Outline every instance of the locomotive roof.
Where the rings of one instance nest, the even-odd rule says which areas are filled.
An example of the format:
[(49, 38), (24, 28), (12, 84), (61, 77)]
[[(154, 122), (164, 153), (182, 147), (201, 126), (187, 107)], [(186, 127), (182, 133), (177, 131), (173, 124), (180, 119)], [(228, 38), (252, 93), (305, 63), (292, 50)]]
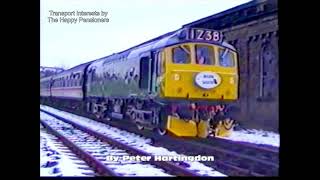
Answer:
[[(185, 27), (162, 35), (142, 43), (123, 51), (106, 56), (101, 58), (84, 63), (71, 68), (55, 75), (49, 77), (57, 78), (69, 73), (72, 72), (84, 69), (87, 65), (94, 65), (96, 61), (97, 62), (106, 61), (106, 62), (125, 57), (133, 57), (138, 55), (149, 50), (161, 48), (180, 43), (189, 42), (191, 41), (186, 39), (186, 34), (190, 28), (189, 27)], [(224, 41), (223, 41), (219, 43), (218, 42), (214, 43), (212, 41), (212, 44), (217, 44), (228, 48), (232, 50), (236, 49), (231, 45)], [(202, 41), (197, 41), (193, 40), (192, 42), (200, 42)]]
[[(106, 61), (111, 61), (115, 59), (118, 59), (122, 57), (126, 57), (130, 56), (130, 57), (138, 55), (149, 50), (161, 48), (180, 43), (189, 42), (191, 41), (186, 39), (186, 35), (187, 31), (191, 28), (185, 27), (162, 35), (137, 45), (126, 50), (103, 57), (96, 60), (91, 64), (94, 64), (95, 62)], [(236, 49), (231, 45), (224, 41), (220, 42), (222, 43), (215, 42), (215, 43), (212, 42), (212, 44), (216, 44), (226, 47), (232, 50)], [(204, 42), (202, 41), (198, 41), (194, 40), (191, 42)]]

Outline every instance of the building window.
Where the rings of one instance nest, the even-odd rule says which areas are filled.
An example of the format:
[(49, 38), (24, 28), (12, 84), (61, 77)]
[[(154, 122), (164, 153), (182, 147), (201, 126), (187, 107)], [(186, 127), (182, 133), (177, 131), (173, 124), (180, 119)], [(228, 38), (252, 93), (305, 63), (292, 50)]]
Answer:
[(261, 48), (259, 57), (260, 61), (260, 68), (259, 89), (259, 93), (258, 100), (262, 100), (266, 101), (269, 100), (273, 100), (274, 96), (274, 93), (277, 89), (276, 79), (275, 75), (276, 75), (277, 64), (275, 63), (276, 59), (274, 49), (270, 42), (270, 39), (264, 39)]

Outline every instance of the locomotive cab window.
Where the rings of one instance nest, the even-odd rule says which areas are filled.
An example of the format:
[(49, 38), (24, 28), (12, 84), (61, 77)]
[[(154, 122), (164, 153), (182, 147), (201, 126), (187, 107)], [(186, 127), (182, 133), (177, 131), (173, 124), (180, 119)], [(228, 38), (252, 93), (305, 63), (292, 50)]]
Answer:
[(175, 48), (174, 47), (172, 52), (173, 56), (173, 63), (180, 64), (190, 64), (191, 59), (190, 56), (190, 48), (188, 46), (184, 45), (180, 46), (179, 46)]
[(227, 67), (233, 67), (235, 66), (235, 62), (234, 53), (230, 50), (226, 48), (219, 48), (219, 62), (220, 66)]
[(196, 45), (196, 64), (203, 65), (214, 65), (214, 51), (212, 47), (205, 45)]

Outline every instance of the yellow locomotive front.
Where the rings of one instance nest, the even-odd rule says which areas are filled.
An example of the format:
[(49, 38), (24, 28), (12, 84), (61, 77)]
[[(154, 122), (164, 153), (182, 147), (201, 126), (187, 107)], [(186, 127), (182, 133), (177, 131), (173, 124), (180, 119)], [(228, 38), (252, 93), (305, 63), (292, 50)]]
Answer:
[[(161, 61), (162, 72), (157, 81), (160, 89), (159, 96), (164, 99), (171, 100), (171, 102), (183, 102), (176, 106), (182, 106), (180, 112), (174, 108), (169, 116), (166, 129), (179, 136), (201, 136), (206, 137), (208, 133), (206, 132), (210, 123), (217, 111), (216, 105), (227, 102), (238, 100), (238, 58), (237, 53), (234, 47), (227, 43), (222, 41), (221, 35), (218, 31), (203, 29), (190, 29), (185, 35), (187, 40), (164, 48), (158, 57)], [(228, 120), (229, 124), (225, 125), (225, 134), (230, 134), (228, 128), (232, 126), (232, 121)], [(185, 111), (188, 115), (184, 117), (179, 115)]]
[(161, 95), (165, 98), (181, 98), (205, 100), (236, 100), (238, 97), (238, 78), (237, 59), (237, 55), (235, 51), (226, 47), (204, 43), (185, 43), (166, 48), (164, 51), (164, 62), (165, 71), (161, 88)]

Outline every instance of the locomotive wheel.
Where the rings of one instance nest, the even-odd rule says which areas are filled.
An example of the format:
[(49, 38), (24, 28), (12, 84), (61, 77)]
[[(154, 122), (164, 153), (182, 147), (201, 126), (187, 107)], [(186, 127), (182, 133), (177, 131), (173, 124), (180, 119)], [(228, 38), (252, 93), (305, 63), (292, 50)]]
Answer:
[(167, 128), (166, 130), (167, 125), (167, 121), (168, 115), (169, 113), (167, 108), (163, 107), (162, 108), (159, 115), (159, 124), (157, 128), (157, 133), (162, 136), (166, 135), (167, 133)]
[(145, 127), (139, 124), (141, 123), (136, 123), (136, 125), (139, 130), (143, 130), (144, 128)]
[(167, 130), (166, 129), (158, 128), (157, 127), (157, 131), (159, 135), (164, 136), (166, 133), (167, 135)]
[(110, 121), (111, 121), (111, 119), (107, 114), (107, 112), (103, 112), (103, 120)]

